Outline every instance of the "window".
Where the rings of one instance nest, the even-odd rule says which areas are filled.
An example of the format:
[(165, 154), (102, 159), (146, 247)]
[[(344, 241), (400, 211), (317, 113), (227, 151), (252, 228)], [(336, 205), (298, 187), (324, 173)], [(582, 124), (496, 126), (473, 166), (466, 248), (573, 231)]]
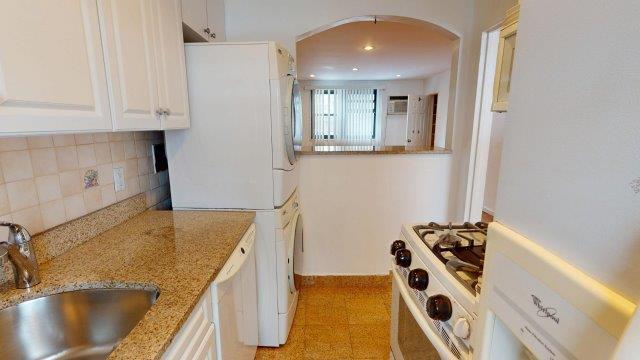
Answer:
[(377, 89), (317, 89), (311, 91), (312, 99), (312, 140), (316, 143), (338, 144), (345, 145), (370, 144), (376, 142), (377, 94)]

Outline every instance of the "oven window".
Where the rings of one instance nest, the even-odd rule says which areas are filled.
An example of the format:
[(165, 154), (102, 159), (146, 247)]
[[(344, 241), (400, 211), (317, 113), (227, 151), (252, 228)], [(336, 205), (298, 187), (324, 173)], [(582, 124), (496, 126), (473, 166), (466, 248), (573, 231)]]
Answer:
[(428, 338), (414, 319), (403, 298), (399, 296), (398, 332), (398, 344), (404, 360), (439, 360), (441, 359), (437, 351), (433, 346)]

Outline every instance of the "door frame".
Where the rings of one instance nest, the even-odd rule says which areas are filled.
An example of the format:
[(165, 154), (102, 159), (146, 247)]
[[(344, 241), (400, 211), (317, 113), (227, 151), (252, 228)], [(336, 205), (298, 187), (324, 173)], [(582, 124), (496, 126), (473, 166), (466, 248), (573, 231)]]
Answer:
[(500, 34), (499, 24), (482, 33), (481, 47), (475, 105), (472, 138), (464, 213), (464, 220), (473, 222), (480, 221), (484, 202), (484, 196), (489, 153), (493, 112), (491, 110), (493, 99), (493, 92)]

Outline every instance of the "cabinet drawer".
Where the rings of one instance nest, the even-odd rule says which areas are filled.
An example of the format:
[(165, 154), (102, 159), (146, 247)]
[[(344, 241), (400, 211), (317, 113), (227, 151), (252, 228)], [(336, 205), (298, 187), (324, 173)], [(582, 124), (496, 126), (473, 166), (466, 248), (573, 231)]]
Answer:
[(215, 343), (211, 301), (211, 293), (208, 289), (193, 310), (191, 314), (171, 343), (169, 347), (162, 358), (165, 359), (208, 359), (206, 354), (210, 352), (215, 353)]

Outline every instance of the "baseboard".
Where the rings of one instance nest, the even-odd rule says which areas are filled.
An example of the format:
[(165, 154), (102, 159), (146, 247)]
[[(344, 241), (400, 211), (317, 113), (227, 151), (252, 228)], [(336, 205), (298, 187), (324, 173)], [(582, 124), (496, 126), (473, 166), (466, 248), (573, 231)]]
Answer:
[(368, 287), (379, 287), (390, 286), (391, 282), (391, 277), (388, 275), (315, 275), (311, 276), (301, 276), (301, 283), (302, 287), (355, 287), (359, 288)]

